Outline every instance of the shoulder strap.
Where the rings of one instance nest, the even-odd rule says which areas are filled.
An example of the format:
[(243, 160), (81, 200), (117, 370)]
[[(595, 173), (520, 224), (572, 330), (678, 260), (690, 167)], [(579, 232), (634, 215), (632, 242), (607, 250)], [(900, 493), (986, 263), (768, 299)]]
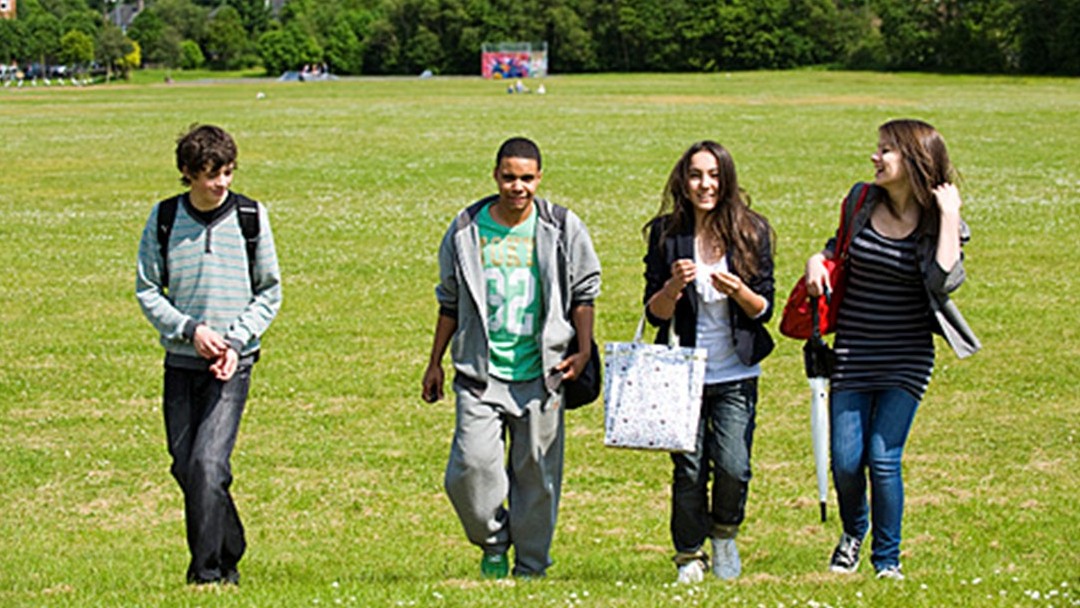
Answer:
[(157, 236), (161, 260), (160, 278), (162, 287), (167, 288), (169, 283), (168, 260), (169, 241), (179, 204), (180, 195), (162, 201), (158, 204), (157, 219)]
[(255, 288), (255, 262), (257, 258), (257, 248), (260, 230), (260, 224), (259, 211), (257, 202), (242, 195), (234, 193), (237, 198), (237, 209), (238, 219), (245, 242), (249, 280), (253, 292)]
[[(837, 245), (839, 247), (838, 254), (839, 259), (845, 258), (853, 235), (850, 232), (851, 223), (862, 207), (870, 189), (870, 185), (865, 183), (860, 183), (854, 188), (845, 199), (842, 205), (841, 219), (839, 235), (840, 239)], [(855, 198), (856, 191), (858, 191), (858, 199)]]

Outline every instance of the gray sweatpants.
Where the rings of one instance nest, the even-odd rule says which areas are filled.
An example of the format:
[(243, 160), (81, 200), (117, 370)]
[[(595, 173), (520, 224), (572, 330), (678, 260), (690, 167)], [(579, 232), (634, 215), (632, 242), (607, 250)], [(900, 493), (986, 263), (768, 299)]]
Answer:
[[(515, 547), (514, 575), (543, 575), (552, 562), (549, 552), (555, 528), (562, 477), (564, 438), (562, 397), (547, 394), (542, 379), (524, 382), (505, 382), (493, 378), (479, 396), (456, 381), (456, 427), (445, 477), (445, 488), (470, 541), (490, 553), (505, 553), (511, 544)], [(509, 461), (505, 462), (507, 437), (509, 441)]]

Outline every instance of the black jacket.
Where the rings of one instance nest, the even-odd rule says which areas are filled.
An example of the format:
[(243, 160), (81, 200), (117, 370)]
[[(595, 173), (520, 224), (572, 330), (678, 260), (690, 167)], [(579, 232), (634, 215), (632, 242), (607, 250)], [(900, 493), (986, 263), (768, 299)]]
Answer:
[[(763, 222), (758, 228), (759, 246), (757, 254), (758, 270), (754, 276), (740, 278), (749, 288), (766, 299), (768, 307), (760, 317), (752, 320), (736, 303), (729, 306), (730, 320), (736, 353), (742, 363), (749, 366), (759, 363), (774, 349), (774, 343), (765, 325), (771, 318), (774, 306), (774, 288), (772, 250), (768, 224)], [(680, 233), (661, 238), (672, 216), (657, 217), (650, 226), (648, 250), (645, 259), (645, 293), (646, 315), (651, 324), (658, 327), (656, 343), (667, 344), (670, 321), (657, 318), (647, 309), (647, 303), (671, 276), (671, 264), (678, 259), (694, 259), (694, 229), (692, 225)], [(677, 301), (675, 316), (680, 345), (696, 347), (696, 328), (698, 301), (694, 286), (692, 282), (683, 289), (683, 296)], [(733, 268), (730, 249), (726, 254), (729, 268)]]

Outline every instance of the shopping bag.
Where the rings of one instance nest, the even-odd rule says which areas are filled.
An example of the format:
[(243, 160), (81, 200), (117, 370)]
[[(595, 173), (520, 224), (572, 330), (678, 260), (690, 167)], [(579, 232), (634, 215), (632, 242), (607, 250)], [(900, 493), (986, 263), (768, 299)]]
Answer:
[(694, 452), (697, 448), (697, 431), (701, 414), (706, 355), (704, 348), (679, 347), (672, 320), (669, 345), (642, 343), (645, 319), (643, 314), (632, 342), (610, 342), (605, 345), (604, 365), (605, 445), (611, 447), (677, 452)]

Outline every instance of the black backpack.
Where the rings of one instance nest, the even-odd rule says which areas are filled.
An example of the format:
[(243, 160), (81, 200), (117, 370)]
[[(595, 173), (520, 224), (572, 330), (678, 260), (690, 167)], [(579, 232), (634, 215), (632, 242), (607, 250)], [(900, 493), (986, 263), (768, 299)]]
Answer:
[[(255, 269), (256, 251), (260, 229), (259, 213), (257, 202), (240, 194), (230, 192), (229, 196), (236, 197), (237, 205), (237, 216), (245, 242), (249, 279), (253, 293), (255, 290)], [(168, 247), (171, 233), (182, 195), (163, 200), (159, 205), (157, 220), (157, 236), (162, 260), (161, 273), (161, 286), (167, 288), (169, 283), (168, 268)]]

